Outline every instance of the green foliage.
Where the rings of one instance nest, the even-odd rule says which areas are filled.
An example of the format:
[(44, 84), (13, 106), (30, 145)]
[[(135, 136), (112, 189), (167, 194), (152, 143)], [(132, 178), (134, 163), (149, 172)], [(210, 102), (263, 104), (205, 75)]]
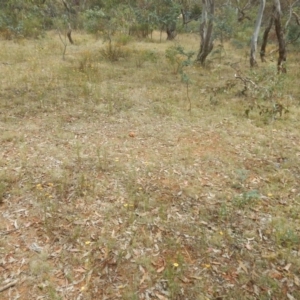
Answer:
[(149, 24), (147, 23), (140, 23), (136, 24), (133, 24), (129, 29), (129, 34), (136, 37), (141, 38), (145, 38), (150, 34), (152, 33), (152, 30)]
[(16, 0), (14, 1), (5, 1), (1, 8), (0, 15), (0, 32), (3, 37), (9, 39), (17, 37), (23, 37), (36, 38), (42, 36), (45, 29), (50, 29), (53, 24), (53, 16), (57, 14), (57, 8), (50, 2), (42, 3), (38, 1), (20, 1)]
[(132, 22), (133, 16), (131, 8), (125, 5), (120, 5), (116, 7), (111, 9), (104, 9), (97, 7), (87, 10), (84, 14), (84, 28), (90, 33), (96, 33), (101, 35), (106, 40), (110, 40), (115, 33), (118, 32), (123, 35), (128, 34), (130, 25)]
[(287, 39), (288, 43), (289, 41), (293, 43), (294, 44), (299, 45), (300, 43), (300, 26), (296, 24), (292, 24), (288, 26)]
[(233, 7), (226, 6), (221, 10), (221, 14), (216, 17), (215, 16), (214, 34), (215, 38), (218, 38), (221, 42), (222, 43), (227, 40), (231, 38), (234, 34), (237, 26), (236, 13)]
[(105, 25), (106, 20), (107, 22), (107, 17), (103, 11), (97, 7), (85, 11), (83, 15), (84, 15), (84, 29), (89, 33), (96, 33), (103, 30)]
[(191, 14), (190, 18), (196, 19), (200, 18), (201, 14), (202, 14), (202, 10), (200, 5), (198, 3), (194, 3), (191, 9)]
[(158, 9), (158, 19), (161, 25), (163, 25), (166, 27), (174, 23), (176, 23), (178, 15), (180, 14), (180, 5), (171, 0), (162, 0), (160, 6), (161, 4), (160, 10), (161, 8), (160, 12)]
[(136, 56), (135, 54), (135, 59), (136, 67), (138, 68), (142, 67), (145, 62), (150, 62), (154, 63), (157, 61), (158, 57), (158, 55), (154, 52), (150, 50), (144, 50), (140, 51), (137, 51)]
[(195, 52), (191, 51), (189, 52), (185, 52), (183, 47), (179, 46), (172, 46), (168, 48), (167, 48), (165, 52), (165, 57), (172, 67), (175, 74), (180, 73), (182, 73), (183, 69), (183, 67), (191, 65), (192, 62), (191, 59)]
[(117, 44), (110, 41), (109, 41), (106, 46), (102, 49), (100, 51), (101, 56), (105, 59), (111, 62), (113, 62), (117, 61), (121, 58), (124, 58), (128, 56), (129, 54), (129, 52), (125, 50), (122, 46)]
[(290, 223), (289, 224), (286, 220), (279, 218), (281, 219), (275, 219), (272, 224), (273, 225), (275, 238), (277, 243), (284, 247), (288, 247), (286, 248), (293, 247), (299, 245), (300, 241), (300, 239), (297, 233)]
[(239, 208), (243, 208), (248, 205), (250, 205), (256, 200), (260, 199), (260, 193), (256, 190), (251, 190), (246, 192), (245, 192), (238, 196), (234, 198), (234, 204)]
[(132, 37), (127, 34), (121, 34), (123, 33), (119, 34), (115, 37), (115, 39), (116, 43), (120, 45), (124, 45), (122, 46), (126, 45), (132, 41)]
[(176, 28), (177, 17), (180, 13), (180, 5), (174, 1), (170, 0), (164, 0), (160, 1), (151, 1), (150, 3), (142, 1), (135, 6), (133, 10), (134, 14), (134, 21), (130, 28), (131, 34), (140, 37), (147, 37), (154, 29), (158, 29), (163, 30), (172, 27)]
[(22, 26), (22, 35), (26, 37), (36, 38), (40, 37), (43, 33), (43, 24), (41, 18), (38, 16), (33, 16), (25, 19), (24, 20)]
[(189, 86), (191, 82), (190, 78), (187, 73), (183, 72), (183, 68), (191, 65), (192, 63), (191, 59), (195, 53), (192, 51), (186, 52), (182, 46), (178, 45), (179, 46), (172, 46), (167, 49), (165, 53), (167, 60), (172, 66), (175, 74), (180, 73), (181, 75), (181, 80), (186, 86), (186, 94), (189, 105), (188, 111), (192, 112), (191, 111), (191, 101), (189, 95)]

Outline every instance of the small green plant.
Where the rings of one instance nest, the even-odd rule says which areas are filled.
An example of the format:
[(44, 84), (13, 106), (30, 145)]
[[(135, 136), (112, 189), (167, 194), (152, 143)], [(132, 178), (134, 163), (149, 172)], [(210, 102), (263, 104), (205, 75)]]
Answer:
[(186, 93), (187, 99), (189, 103), (189, 106), (188, 111), (191, 113), (192, 106), (190, 97), (189, 96), (189, 86), (191, 81), (189, 76), (186, 73), (182, 72), (181, 74), (181, 78), (182, 82), (186, 85)]
[(126, 45), (132, 41), (132, 37), (130, 35), (126, 34), (118, 34), (117, 36), (116, 34), (115, 40), (117, 44), (124, 46)]
[(124, 48), (122, 45), (115, 43), (110, 40), (109, 40), (107, 45), (99, 51), (102, 57), (103, 58), (111, 62), (115, 62), (119, 60), (120, 58), (124, 58), (129, 56), (129, 51), (124, 49)]
[(83, 53), (82, 53), (81, 57), (79, 61), (79, 65), (78, 67), (79, 71), (84, 73), (89, 69), (92, 67), (91, 52), (87, 51)]
[(191, 101), (189, 95), (189, 87), (191, 83), (191, 79), (190, 78), (186, 72), (184, 72), (184, 67), (190, 66), (192, 63), (191, 59), (195, 53), (192, 51), (186, 52), (183, 47), (179, 46), (171, 46), (166, 50), (165, 55), (167, 59), (167, 60), (172, 66), (175, 74), (180, 73), (181, 75), (181, 81), (185, 84), (186, 88), (186, 94), (189, 105), (188, 111), (191, 113)]
[(219, 216), (223, 219), (227, 219), (229, 217), (230, 213), (230, 211), (228, 205), (227, 206), (226, 202), (223, 202), (220, 207), (219, 210), (218, 215), (219, 213)]
[(172, 46), (168, 48), (167, 48), (165, 52), (165, 56), (170, 65), (172, 66), (174, 74), (176, 74), (181, 73), (184, 67), (190, 65), (192, 56), (196, 53), (192, 52), (185, 52), (183, 47), (179, 46)]
[(106, 148), (98, 148), (96, 151), (96, 166), (99, 171), (103, 171), (104, 172), (108, 170), (109, 169), (109, 165), (108, 152)]
[(141, 68), (144, 64), (146, 62), (152, 62), (152, 63), (156, 62), (158, 58), (156, 53), (150, 50), (143, 50), (141, 51), (137, 51), (135, 55), (135, 60), (136, 66), (137, 68)]
[(300, 244), (300, 240), (299, 236), (296, 231), (292, 226), (292, 225), (288, 223), (286, 219), (278, 218), (280, 219), (275, 219), (272, 223), (274, 235), (276, 242), (282, 246), (286, 248), (288, 248), (296, 246)]
[(226, 54), (225, 48), (224, 48), (223, 44), (219, 44), (211, 53), (211, 59), (217, 59), (218, 61), (218, 63), (222, 63), (222, 61)]
[(246, 192), (245, 192), (238, 196), (234, 198), (234, 204), (239, 208), (243, 208), (248, 205), (251, 205), (255, 200), (260, 199), (260, 193), (256, 190), (251, 190)]
[(171, 298), (175, 297), (176, 295), (179, 291), (179, 287), (177, 281), (180, 276), (182, 273), (182, 267), (179, 262), (169, 262), (164, 272), (164, 277), (166, 278), (167, 282), (167, 287), (169, 291)]
[(146, 23), (138, 23), (140, 24), (135, 24), (130, 27), (129, 30), (129, 34), (138, 38), (145, 38), (152, 33), (152, 30), (150, 24)]

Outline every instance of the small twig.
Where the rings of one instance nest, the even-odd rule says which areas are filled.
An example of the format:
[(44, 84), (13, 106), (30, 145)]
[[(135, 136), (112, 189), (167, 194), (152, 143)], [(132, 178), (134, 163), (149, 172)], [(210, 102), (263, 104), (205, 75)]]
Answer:
[(296, 19), (296, 23), (300, 26), (300, 18), (297, 13), (293, 12), (292, 14), (292, 16), (293, 14)]
[(65, 56), (67, 45), (66, 41), (63, 40), (60, 30), (58, 28), (57, 32), (58, 30), (59, 37), (64, 46), (64, 48), (62, 58), (64, 61), (65, 57)]
[(1, 287), (0, 288), (0, 292), (2, 292), (11, 287), (15, 285), (16, 285), (19, 280), (17, 280), (19, 279), (15, 280)]
[(235, 74), (235, 78), (242, 80), (245, 85), (249, 82), (250, 83), (255, 87), (258, 87), (253, 81), (246, 77), (242, 77), (241, 75), (237, 74)]
[(10, 230), (0, 232), (0, 235), (7, 235), (13, 232), (20, 230), (22, 227), (21, 227), (19, 228), (18, 228)]
[(191, 115), (192, 106), (191, 101), (189, 95), (189, 83), (187, 82), (186, 86), (187, 98), (189, 102), (189, 109), (188, 110), (190, 113)]

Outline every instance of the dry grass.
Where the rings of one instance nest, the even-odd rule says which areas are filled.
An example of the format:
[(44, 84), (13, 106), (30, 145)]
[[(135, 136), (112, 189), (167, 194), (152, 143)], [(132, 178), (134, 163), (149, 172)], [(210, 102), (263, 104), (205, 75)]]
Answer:
[[(192, 66), (185, 70), (191, 79), (190, 94), (193, 109), (189, 115), (185, 86), (165, 58), (165, 51), (172, 43), (159, 41), (159, 34), (154, 35), (154, 41), (142, 42), (133, 41), (120, 48), (120, 59), (112, 63), (100, 54), (105, 44), (86, 35), (75, 34), (76, 45), (67, 47), (66, 60), (61, 60), (62, 48), (58, 36), (50, 32), (46, 39), (38, 41), (1, 41), (0, 54), (1, 71), (0, 112), (0, 258), (0, 288), (17, 279), (16, 285), (0, 292), (0, 299), (131, 299), (300, 299), (300, 229), (299, 216), (300, 192), (299, 187), (300, 173), (299, 94), (297, 58), (289, 53), (288, 74), (279, 81), (272, 62), (250, 73), (242, 50), (234, 50), (229, 44), (225, 44), (226, 56), (214, 56), (207, 68)], [(273, 97), (263, 100), (263, 92), (253, 89), (248, 97), (238, 96), (244, 86), (235, 77), (231, 62), (238, 62), (241, 69)], [(246, 119), (244, 111), (253, 100), (270, 104), (280, 102), (290, 111), (281, 117), (259, 112), (256, 106)], [(195, 35), (182, 35), (175, 41), (189, 50), (197, 51), (199, 40)], [(157, 59), (137, 64), (146, 51), (152, 51)]]

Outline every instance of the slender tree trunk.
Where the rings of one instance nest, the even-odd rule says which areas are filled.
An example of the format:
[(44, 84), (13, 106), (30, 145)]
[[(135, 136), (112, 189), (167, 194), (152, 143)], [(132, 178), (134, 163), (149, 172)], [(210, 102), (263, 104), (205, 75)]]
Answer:
[(266, 27), (263, 35), (263, 39), (261, 47), (260, 55), (261, 59), (262, 62), (266, 62), (265, 55), (266, 49), (268, 38), (269, 33), (272, 27), (274, 20), (274, 15), (272, 11), (272, 13), (268, 26)]
[(202, 18), (200, 26), (200, 39), (201, 37), (200, 48), (197, 57), (196, 61), (200, 62), (201, 65), (204, 65), (207, 57), (212, 50), (213, 48), (213, 39), (212, 35), (213, 31), (213, 27), (214, 7), (214, 0), (202, 0), (203, 7), (202, 8)]
[(258, 37), (262, 19), (265, 6), (266, 0), (260, 0), (260, 5), (254, 30), (251, 41), (250, 61), (250, 66), (253, 67), (257, 65), (256, 59), (257, 43)]
[(286, 69), (285, 65), (286, 59), (286, 45), (282, 26), (281, 21), (281, 10), (280, 1), (278, 0), (274, 0), (274, 5), (275, 9), (274, 16), (275, 29), (279, 47), (279, 55), (277, 65), (278, 73), (286, 73)]
[(173, 40), (176, 36), (177, 35), (176, 28), (176, 24), (177, 23), (173, 22), (169, 24), (167, 24), (166, 29), (167, 36), (167, 40)]
[(74, 44), (74, 42), (71, 35), (72, 33), (72, 29), (70, 24), (69, 22), (68, 27), (69, 27), (67, 32), (67, 36), (70, 43), (73, 44)]

